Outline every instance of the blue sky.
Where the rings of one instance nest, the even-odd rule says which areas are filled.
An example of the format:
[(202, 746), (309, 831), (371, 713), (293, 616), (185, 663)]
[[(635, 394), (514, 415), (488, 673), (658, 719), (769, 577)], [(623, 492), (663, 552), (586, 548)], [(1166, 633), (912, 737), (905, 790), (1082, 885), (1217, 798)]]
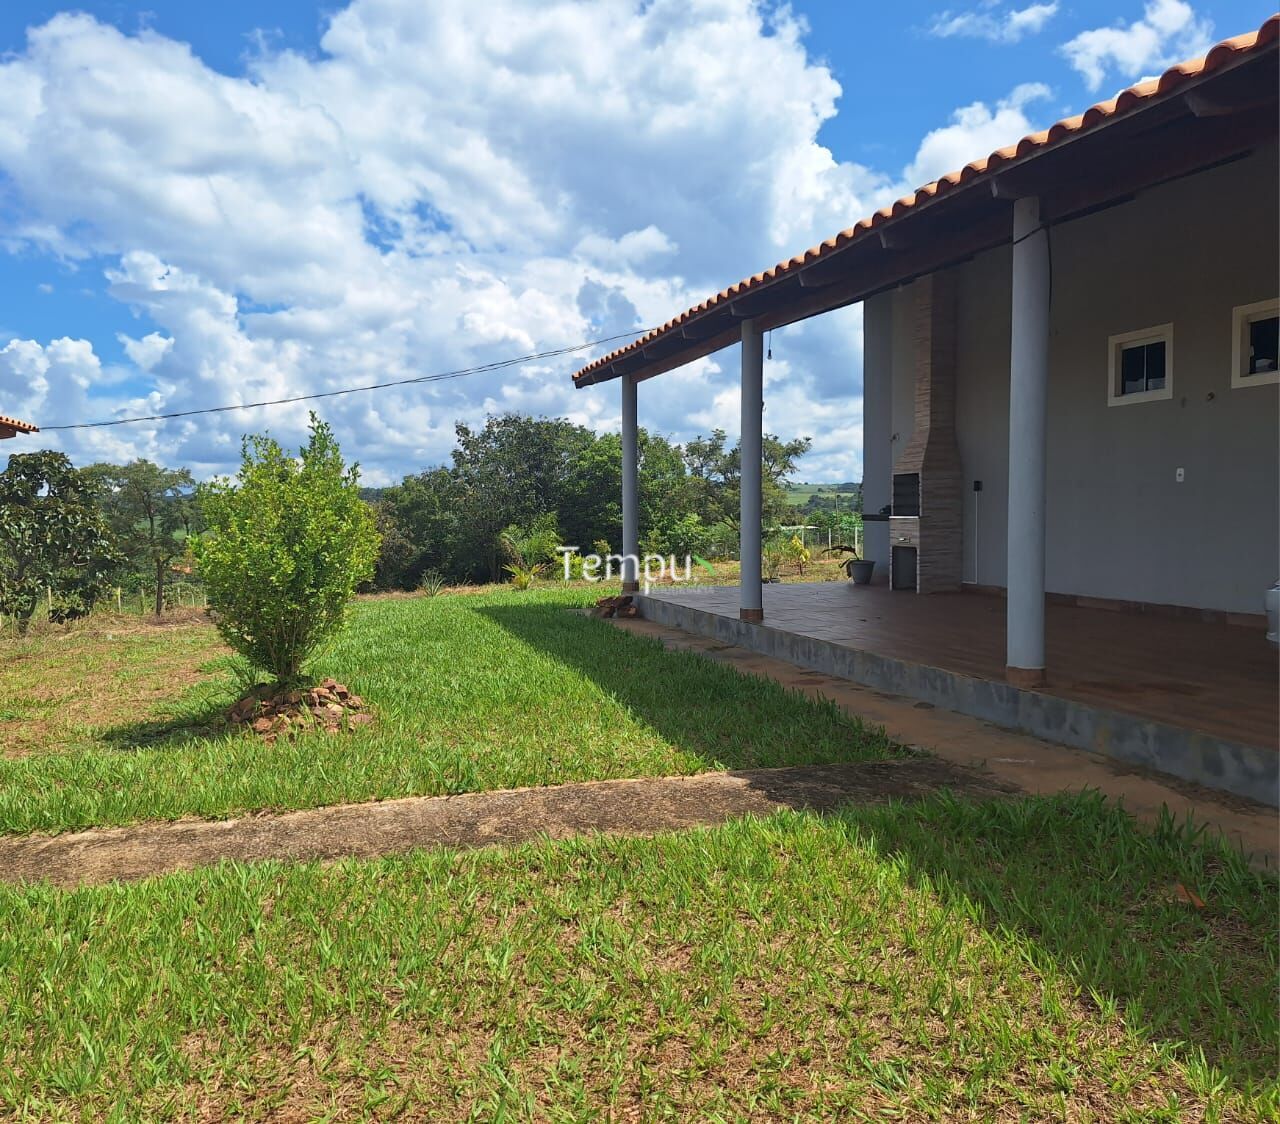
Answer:
[[(276, 397), (464, 366), (644, 327), (844, 227), (903, 191), (1085, 106), (1222, 38), (1254, 28), (1271, 13), (1267, 4), (1154, 0), (1144, 2), (796, 3), (787, 9), (740, 0), (622, 2), (354, 0), (344, 4), (90, 0), (76, 6), (8, 0), (0, 17), (0, 410), (48, 425)], [(384, 483), (446, 459), (454, 424), (505, 408), (566, 416), (604, 430), (618, 424), (612, 388), (573, 392), (570, 360), (423, 388), (332, 400), (322, 406), (374, 483)], [(768, 377), (769, 428), (816, 440), (802, 476), (853, 479), (861, 472), (860, 316), (856, 308), (778, 334)], [(283, 408), (42, 437), (39, 443), (67, 449), (78, 462), (144, 456), (210, 473), (231, 468), (242, 431), (269, 428), (287, 440), (300, 436), (306, 407)], [(736, 419), (735, 357), (727, 353), (644, 387), (641, 422), (683, 439)]]

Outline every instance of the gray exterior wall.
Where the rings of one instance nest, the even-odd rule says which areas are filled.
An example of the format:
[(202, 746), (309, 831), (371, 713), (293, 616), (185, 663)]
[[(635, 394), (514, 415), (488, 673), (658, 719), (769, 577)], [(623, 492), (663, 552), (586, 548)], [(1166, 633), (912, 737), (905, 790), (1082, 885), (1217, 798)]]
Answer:
[[(1275, 297), (1280, 289), (1280, 223), (1277, 218), (1278, 151), (1274, 144), (1248, 158), (1149, 190), (1135, 200), (1053, 228), (1051, 236), (1053, 277), (1048, 438), (1047, 588), (1054, 592), (1251, 613), (1261, 612), (1262, 591), (1280, 575), (1280, 386), (1231, 387), (1232, 307)], [(966, 486), (964, 579), (1002, 587), (1006, 580), (1010, 251), (1006, 246), (959, 266), (957, 427)], [(868, 412), (865, 428), (868, 493), (886, 491), (883, 446), (891, 445), (890, 461), (910, 436), (912, 380), (905, 291), (867, 301), (865, 377), (866, 400), (891, 403), (888, 433)], [(1164, 400), (1108, 406), (1108, 336), (1173, 323), (1172, 398)]]

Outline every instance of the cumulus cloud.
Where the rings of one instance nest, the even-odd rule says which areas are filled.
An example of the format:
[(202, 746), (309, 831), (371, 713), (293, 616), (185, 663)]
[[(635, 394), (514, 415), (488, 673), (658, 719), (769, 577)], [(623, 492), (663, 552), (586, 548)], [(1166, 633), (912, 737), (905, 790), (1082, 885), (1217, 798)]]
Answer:
[(994, 3), (987, 3), (980, 8), (960, 12), (944, 11), (935, 16), (929, 27), (930, 34), (940, 38), (963, 37), (981, 38), (993, 42), (1010, 44), (1018, 42), (1027, 36), (1039, 33), (1058, 12), (1057, 0), (1046, 3), (1034, 3), (1023, 8), (1003, 8)]
[(1061, 48), (1069, 62), (1082, 76), (1090, 91), (1097, 91), (1111, 73), (1131, 82), (1146, 73), (1204, 53), (1213, 43), (1213, 23), (1207, 18), (1197, 16), (1191, 5), (1183, 0), (1148, 0), (1143, 17), (1130, 23), (1083, 31)]
[(1041, 83), (1027, 83), (1019, 85), (993, 108), (980, 101), (955, 110), (950, 123), (927, 134), (907, 170), (907, 179), (916, 185), (923, 184), (1014, 141), (1034, 130), (1026, 107), (1051, 96), (1050, 88)]
[[(1026, 107), (1047, 91), (1022, 86), (994, 107), (975, 102), (925, 138), (910, 166), (893, 174), (838, 160), (817, 139), (841, 92), (829, 71), (808, 57), (796, 17), (746, 0), (653, 0), (652, 4), (442, 0), (355, 0), (332, 17), (314, 56), (260, 47), (242, 77), (215, 72), (187, 47), (146, 30), (129, 36), (86, 15), (60, 15), (29, 32), (26, 49), (0, 59), (0, 245), (53, 255), (105, 276), (108, 293), (140, 326), (118, 335), (131, 375), (103, 363), (90, 340), (14, 340), (0, 351), (0, 398), (11, 411), (47, 423), (241, 404), (429, 374), (643, 328), (847, 225), (900, 192), (1027, 132)], [(446, 459), (456, 420), (477, 423), (489, 409), (559, 414), (598, 428), (617, 426), (617, 397), (608, 387), (575, 393), (566, 377), (587, 354), (486, 376), (327, 399), (319, 407), (376, 484)], [(777, 333), (768, 423), (775, 432), (816, 437), (805, 475), (859, 475), (860, 319), (856, 309)], [(210, 473), (233, 465), (241, 431), (266, 428), (288, 442), (302, 437), (308, 406), (302, 404), (50, 436), (81, 460), (140, 455)], [(684, 438), (717, 422), (736, 430), (736, 360), (713, 357), (667, 375), (641, 398), (643, 424)], [(769, 74), (770, 82), (740, 83), (740, 74)]]

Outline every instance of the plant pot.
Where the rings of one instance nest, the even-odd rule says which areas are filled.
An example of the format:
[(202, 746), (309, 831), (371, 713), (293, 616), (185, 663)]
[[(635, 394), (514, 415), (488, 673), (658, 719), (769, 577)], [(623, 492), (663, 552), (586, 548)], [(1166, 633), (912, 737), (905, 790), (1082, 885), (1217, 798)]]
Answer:
[(846, 569), (851, 582), (856, 585), (869, 585), (872, 580), (876, 564), (874, 560), (858, 560), (849, 560), (846, 564)]

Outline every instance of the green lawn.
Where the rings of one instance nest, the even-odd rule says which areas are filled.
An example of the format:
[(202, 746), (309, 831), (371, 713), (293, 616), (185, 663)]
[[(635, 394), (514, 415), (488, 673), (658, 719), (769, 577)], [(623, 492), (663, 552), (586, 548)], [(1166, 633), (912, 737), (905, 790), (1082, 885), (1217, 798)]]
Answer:
[[(1051, 1120), (1138, 1121), (1274, 1119), (1276, 1111), (1276, 886), (1229, 852), (1170, 828), (1150, 835), (1095, 797), (1032, 799), (968, 806), (941, 796), (921, 805), (850, 811), (826, 818), (797, 813), (643, 840), (604, 839), (338, 864), (226, 866), (134, 884), (62, 892), (43, 887), (0, 890), (0, 1105), (38, 1118), (353, 1118), (415, 1113), (450, 1120)], [(1208, 904), (1203, 912), (1176, 899), (1176, 884), (1192, 885)]]
[(884, 757), (891, 750), (885, 738), (829, 706), (690, 654), (668, 653), (661, 646), (575, 612), (602, 591), (578, 589), (365, 600), (357, 605), (348, 628), (314, 670), (338, 677), (369, 701), (377, 723), (351, 735), (313, 734), (268, 745), (244, 731), (216, 732), (211, 726), (238, 694), (235, 667), (208, 626), (93, 628), (0, 644), (0, 698), (15, 699), (0, 718), (0, 832), (54, 831), (190, 815), (222, 817), (253, 809), (284, 809), (416, 794), (438, 794), (574, 781)]

